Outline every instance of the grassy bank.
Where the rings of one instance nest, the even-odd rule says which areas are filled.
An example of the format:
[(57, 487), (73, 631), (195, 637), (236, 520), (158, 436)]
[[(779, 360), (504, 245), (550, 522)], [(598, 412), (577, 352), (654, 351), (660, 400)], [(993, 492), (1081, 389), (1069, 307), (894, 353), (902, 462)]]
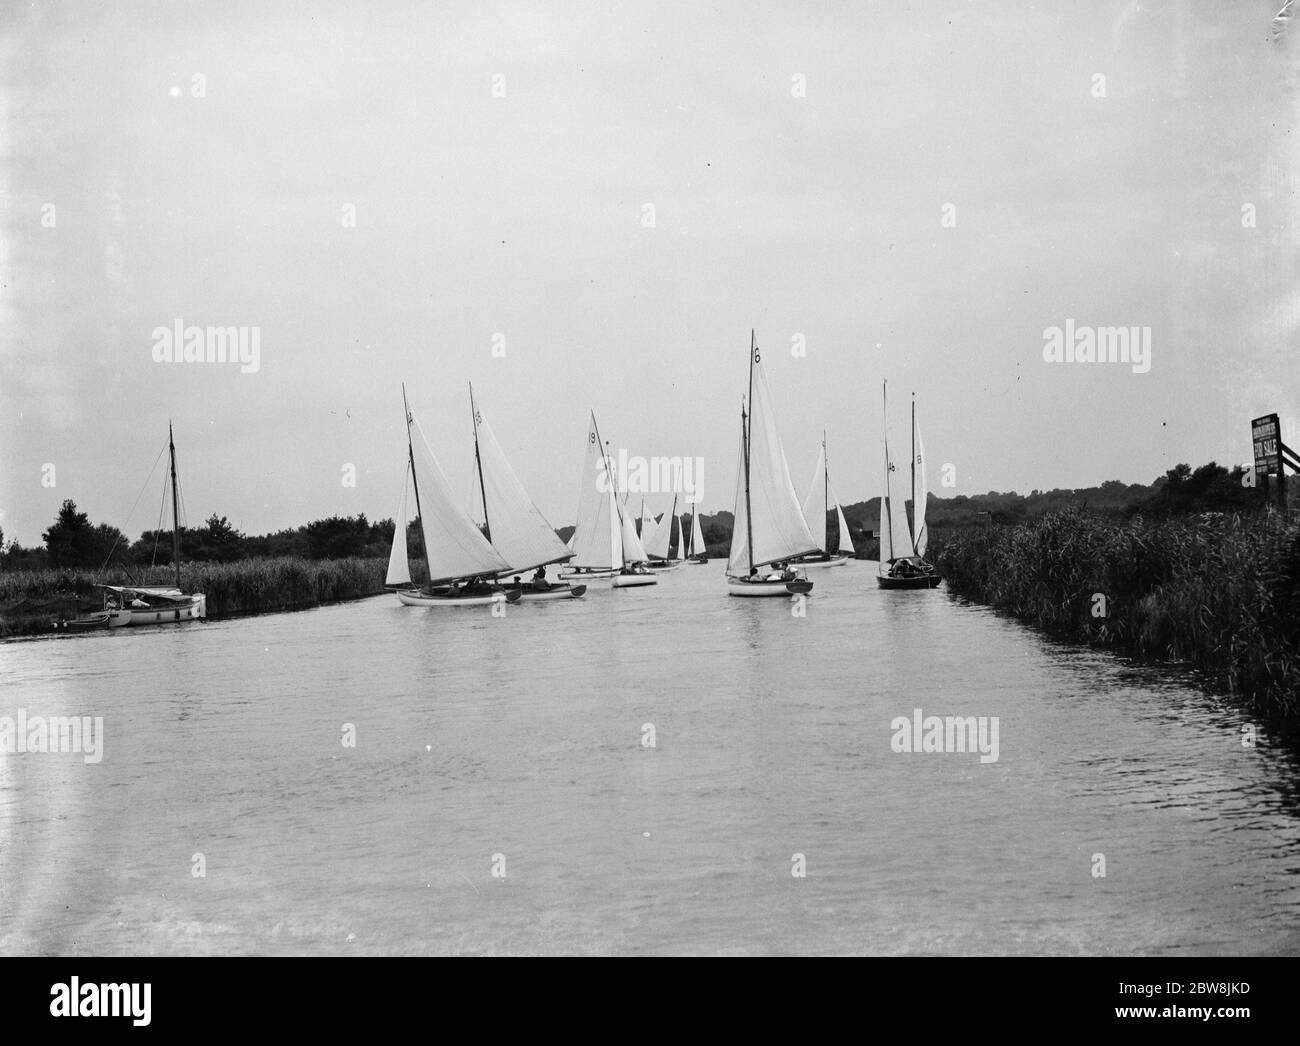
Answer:
[[(300, 608), (383, 593), (387, 559), (378, 557), (313, 560), (297, 557), (278, 557), (222, 563), (195, 563), (182, 566), (182, 590), (206, 594), (208, 617)], [(105, 572), (48, 570), (0, 572), (0, 636), (29, 635), (52, 631), (52, 622), (61, 616), (69, 617), (102, 607), (102, 594), (95, 584), (133, 584), (147, 586), (172, 586), (175, 578), (170, 566), (134, 570), (131, 577), (118, 569)]]
[(1113, 519), (1071, 508), (1019, 526), (992, 526), (951, 535), (934, 555), (952, 591), (1015, 616), (1056, 635), (1158, 659), (1190, 663), (1250, 709), (1294, 730), (1300, 725), (1300, 519), (1272, 511), (1243, 516), (1203, 515), (1155, 521)]

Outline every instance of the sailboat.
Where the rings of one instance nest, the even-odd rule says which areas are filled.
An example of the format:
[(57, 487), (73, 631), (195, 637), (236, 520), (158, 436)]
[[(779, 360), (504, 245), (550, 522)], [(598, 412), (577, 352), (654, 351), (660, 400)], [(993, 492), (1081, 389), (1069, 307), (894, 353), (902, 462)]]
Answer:
[(569, 545), (574, 554), (566, 571), (561, 574), (562, 579), (612, 578), (611, 587), (632, 587), (655, 584), (657, 580), (647, 568), (636, 565), (646, 559), (631, 519), (625, 511), (615, 492), (616, 487), (593, 412), (590, 417), (576, 526)]
[[(501, 578), (513, 577), (505, 586), (507, 591), (518, 590), (523, 601), (546, 601), (581, 597), (586, 591), (586, 586), (545, 580), (545, 566), (570, 560), (574, 554), (559, 538), (529, 496), (504, 454), (490, 426), (475, 406), (471, 384), (470, 398), (475, 430), (475, 462), (483, 513), (485, 538), (511, 566)], [(536, 569), (538, 575), (526, 581), (522, 575)]]
[(913, 505), (913, 520), (909, 528), (904, 502), (894, 496), (896, 467), (890, 451), (887, 417), (887, 381), (884, 390), (885, 415), (884, 458), (885, 463), (880, 513), (880, 549), (877, 581), (881, 588), (917, 589), (937, 587), (941, 579), (934, 567), (923, 559), (928, 542), (928, 533), (925, 523), (927, 493), (924, 455), (913, 399), (912, 410), (912, 449), (910, 482)]
[(425, 474), (423, 505), (410, 427), (419, 425), (409, 407), (403, 385), (404, 410), (408, 437), (407, 475), (413, 489), (420, 542), (428, 580), (423, 588), (412, 584), (407, 545), (407, 488), (404, 480), (402, 500), (396, 521), (385, 585), (395, 588), (400, 603), (409, 606), (468, 606), (520, 601), (520, 590), (506, 590), (492, 580), (511, 569), (509, 562), (488, 542), (466, 511), (457, 504), (450, 486), (420, 428), (430, 465)]
[[(829, 478), (826, 436), (824, 431), (823, 440), (809, 493), (803, 504), (803, 512), (819, 548), (818, 552), (798, 558), (795, 562), (802, 567), (823, 567), (840, 566), (847, 562), (848, 554), (854, 552), (846, 521), (839, 503), (832, 493)], [(837, 547), (833, 549), (829, 547), (827, 518), (832, 506), (837, 514), (838, 532)]]
[(696, 565), (702, 565), (707, 564), (708, 560), (707, 550), (703, 533), (699, 505), (698, 501), (692, 504), (691, 523), (686, 549), (680, 553), (682, 559)]
[[(168, 623), (206, 618), (206, 594), (187, 594), (182, 592), (180, 557), (180, 539), (178, 517), (178, 483), (174, 442), (172, 428), (169, 422), (169, 467), (173, 509), (173, 524), (172, 537), (175, 584), (174, 588), (156, 587), (98, 586), (105, 590), (105, 611), (109, 628), (139, 625)], [(93, 627), (100, 617), (96, 614), (91, 620), (74, 623), (74, 627)]]
[(641, 541), (647, 555), (649, 569), (660, 570), (670, 569), (679, 564), (669, 558), (672, 538), (672, 525), (676, 517), (677, 496), (675, 495), (670, 513), (664, 515), (657, 523), (652, 516), (647, 517), (643, 497), (642, 514)]
[[(804, 575), (787, 567), (789, 559), (819, 550), (807, 524), (792, 485), (784, 453), (778, 434), (758, 348), (752, 330), (749, 375), (749, 414), (742, 405), (741, 444), (732, 538), (727, 569), (729, 596), (772, 597), (809, 593), (814, 585)], [(770, 565), (772, 570), (760, 573), (759, 568)]]
[(633, 519), (626, 505), (626, 499), (620, 502), (616, 500), (620, 519), (622, 567), (612, 580), (612, 588), (641, 587), (658, 583), (654, 574), (649, 568), (649, 556), (636, 530)]

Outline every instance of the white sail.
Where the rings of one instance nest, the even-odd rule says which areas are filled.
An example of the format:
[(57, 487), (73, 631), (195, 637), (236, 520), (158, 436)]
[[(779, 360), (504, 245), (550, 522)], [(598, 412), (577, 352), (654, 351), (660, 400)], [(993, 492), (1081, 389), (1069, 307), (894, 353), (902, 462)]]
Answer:
[(755, 349), (753, 392), (749, 421), (749, 497), (754, 547), (752, 561), (757, 566), (819, 550), (818, 545), (809, 530), (789, 475), (788, 466), (778, 434), (766, 380)]
[(692, 524), (690, 546), (691, 556), (697, 556), (705, 553), (705, 544), (700, 517), (699, 501), (692, 504)]
[(827, 498), (828, 482), (825, 474), (827, 465), (824, 443), (820, 451), (809, 492), (801, 508), (810, 532), (820, 551), (828, 551), (827, 519)]
[(633, 519), (630, 513), (626, 511), (626, 506), (620, 503), (619, 512), (621, 522), (622, 556), (626, 564), (647, 563), (649, 558), (636, 531)]
[(665, 513), (657, 524), (651, 515), (647, 523), (643, 508), (642, 544), (646, 552), (651, 559), (668, 560), (672, 535), (672, 520), (674, 516), (672, 512)]
[(414, 423), (421, 436), (427, 460), (423, 464), (417, 455), (415, 478), (418, 484), (421, 527), (430, 568), (430, 585), (461, 578), (501, 573), (509, 570), (509, 565), (489, 543), (461, 506), (435, 456), (417, 418)]
[(886, 399), (885, 407), (884, 468), (881, 502), (880, 537), (880, 562), (882, 569), (895, 559), (914, 555), (912, 538), (907, 519), (905, 500), (896, 496), (905, 486), (903, 479), (897, 473), (895, 463), (891, 458)]
[(917, 556), (923, 556), (928, 543), (928, 531), (925, 521), (927, 502), (927, 492), (926, 471), (921, 433), (913, 410), (914, 468), (912, 481), (913, 523), (912, 533), (914, 550)]
[(475, 415), (483, 495), (489, 538), (492, 545), (508, 563), (510, 572), (519, 572), (567, 559), (571, 554), (533, 502), (507, 460), (487, 420), (477, 411)]
[(621, 524), (610, 472), (600, 446), (593, 412), (590, 419), (576, 527), (569, 546), (575, 553), (572, 565), (592, 569), (620, 569), (623, 565)]
[(675, 545), (678, 559), (685, 559), (685, 547), (684, 543), (685, 537), (680, 516), (674, 514), (673, 518), (674, 528)]
[(848, 525), (839, 502), (834, 498), (833, 489), (831, 494), (837, 516), (839, 528), (839, 536), (838, 547), (835, 551), (851, 554), (855, 552), (849, 531)]
[(733, 502), (733, 527), (726, 572), (728, 576), (747, 577), (749, 572), (746, 500), (745, 489), (744, 426), (742, 421), (742, 438), (740, 451), (738, 457), (736, 490)]
[(410, 572), (406, 541), (408, 524), (407, 509), (407, 500), (410, 472), (409, 459), (404, 474), (402, 496), (395, 522), (394, 533), (385, 583), (386, 587), (410, 584), (412, 580)]

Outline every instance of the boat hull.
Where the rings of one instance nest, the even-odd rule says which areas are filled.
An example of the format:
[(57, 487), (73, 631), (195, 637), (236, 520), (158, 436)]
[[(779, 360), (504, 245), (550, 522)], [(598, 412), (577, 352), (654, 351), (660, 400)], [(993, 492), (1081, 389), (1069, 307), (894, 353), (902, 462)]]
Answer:
[(109, 611), (107, 625), (112, 628), (131, 626), (165, 624), (206, 618), (206, 595), (199, 594), (190, 597), (186, 602), (169, 606), (127, 607), (115, 608)]
[(785, 580), (769, 580), (751, 581), (740, 578), (728, 578), (728, 595), (749, 598), (771, 598), (810, 593), (814, 583), (805, 579)]
[(657, 578), (652, 574), (645, 574), (636, 573), (632, 574), (620, 574), (613, 576), (611, 588), (627, 588), (648, 586), (657, 584)]
[(648, 568), (653, 571), (660, 572), (674, 569), (680, 565), (681, 560), (653, 560), (647, 563)]
[(570, 582), (578, 580), (597, 579), (607, 579), (617, 575), (619, 571), (612, 569), (592, 569), (588, 570), (577, 569), (560, 572), (559, 576), (561, 580)]
[(847, 563), (848, 559), (847, 554), (842, 553), (823, 558), (796, 559), (791, 561), (791, 565), (803, 569), (824, 568), (841, 566)]
[[(587, 592), (587, 585), (583, 584), (573, 585), (566, 583), (552, 584), (548, 590), (539, 590), (524, 588), (521, 593), (520, 602), (532, 602), (549, 601), (582, 597)], [(510, 592), (521, 591), (512, 587), (506, 590)]]
[(499, 590), (489, 593), (474, 595), (454, 595), (449, 592), (443, 593), (427, 593), (414, 590), (398, 590), (397, 595), (400, 603), (407, 606), (428, 607), (456, 607), (489, 605), (500, 602), (509, 603), (518, 603), (522, 595), (516, 590)]
[(109, 612), (105, 610), (78, 618), (67, 620), (57, 624), (60, 629), (66, 631), (85, 631), (109, 627)]
[(892, 577), (884, 575), (877, 575), (878, 586), (884, 589), (931, 589), (937, 587), (942, 579), (938, 574), (907, 577)]

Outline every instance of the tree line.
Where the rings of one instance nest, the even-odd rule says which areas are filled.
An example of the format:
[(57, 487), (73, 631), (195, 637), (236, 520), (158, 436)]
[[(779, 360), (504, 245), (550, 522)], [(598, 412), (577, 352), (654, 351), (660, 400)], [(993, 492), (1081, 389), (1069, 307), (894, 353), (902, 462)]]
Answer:
[[(932, 531), (982, 524), (1015, 524), (1070, 507), (1082, 507), (1106, 514), (1160, 518), (1205, 512), (1246, 513), (1263, 505), (1262, 492), (1249, 482), (1248, 469), (1228, 469), (1211, 462), (1196, 469), (1181, 463), (1149, 485), (1108, 481), (1094, 488), (1035, 490), (1028, 495), (994, 492), (945, 498), (930, 494), (927, 504), (927, 521)], [(391, 518), (371, 522), (364, 514), (350, 517), (333, 516), (263, 536), (247, 536), (232, 526), (226, 517), (213, 513), (202, 526), (181, 529), (182, 560), (223, 562), (289, 555), (313, 560), (389, 555), (395, 524)], [(25, 549), (15, 540), (6, 545), (0, 530), (0, 569), (97, 568), (115, 564), (135, 566), (172, 563), (172, 532), (147, 530), (133, 543), (109, 523), (92, 524), (71, 499), (64, 501), (54, 522), (42, 535), (43, 547)], [(878, 527), (879, 497), (842, 507), (858, 552), (872, 558), (876, 551), (868, 536)], [(702, 517), (702, 531), (711, 555), (726, 555), (733, 523), (732, 513), (725, 511)], [(409, 532), (410, 549), (417, 548), (418, 532), (413, 522)], [(556, 531), (566, 541), (574, 528), (568, 525)], [(837, 528), (833, 512), (827, 522), (832, 536)]]

